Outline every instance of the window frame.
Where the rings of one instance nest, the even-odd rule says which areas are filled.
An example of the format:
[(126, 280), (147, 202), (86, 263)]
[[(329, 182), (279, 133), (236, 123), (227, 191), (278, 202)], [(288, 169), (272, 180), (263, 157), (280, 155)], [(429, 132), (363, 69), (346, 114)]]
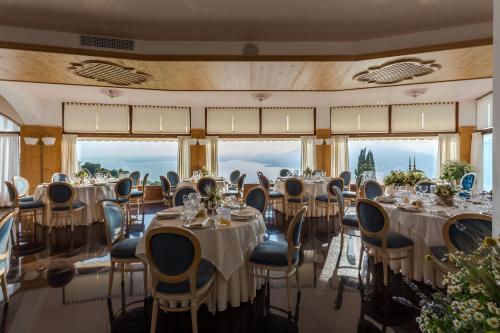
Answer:
[(16, 134), (20, 135), (21, 130), (22, 126), (16, 121), (7, 115), (1, 112), (0, 111), (0, 116), (4, 117), (11, 121), (16, 125), (19, 127), (19, 131), (4, 131), (0, 130), (0, 134)]

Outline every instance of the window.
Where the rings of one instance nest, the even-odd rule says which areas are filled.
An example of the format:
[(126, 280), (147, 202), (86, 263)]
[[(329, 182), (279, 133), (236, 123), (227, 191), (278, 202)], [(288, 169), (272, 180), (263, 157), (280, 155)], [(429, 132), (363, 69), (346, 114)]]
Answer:
[(493, 167), (492, 146), (492, 133), (482, 135), (483, 137), (483, 190), (487, 191), (491, 191), (493, 187), (492, 178), (493, 173), (492, 171)]
[(365, 159), (367, 165), (375, 165), (375, 177), (379, 182), (383, 182), (383, 177), (389, 174), (391, 170), (397, 169), (408, 170), (410, 157), (412, 166), (415, 158), (415, 164), (417, 169), (424, 171), (429, 178), (437, 178), (437, 173), (438, 141), (437, 137), (427, 137), (425, 138), (374, 138), (370, 139), (364, 138), (360, 139), (352, 138), (349, 139), (349, 166), (353, 175), (352, 180), (354, 183), (356, 176), (355, 170), (363, 169), (362, 165), (358, 168), (359, 160)]
[(258, 183), (257, 171), (261, 171), (270, 179), (274, 179), (279, 175), (279, 171), (284, 168), (291, 170), (300, 170), (301, 158), (301, 141), (297, 139), (289, 140), (232, 140), (220, 139), (218, 145), (219, 175), (228, 179), (231, 172), (237, 169), (247, 174), (246, 183)]
[(95, 172), (95, 169), (100, 167), (110, 171), (115, 176), (120, 169), (129, 172), (137, 170), (141, 172), (141, 177), (149, 172), (149, 182), (153, 184), (160, 184), (159, 175), (165, 175), (169, 170), (177, 171), (177, 147), (178, 145), (176, 140), (164, 141), (150, 141), (132, 140), (82, 139), (78, 139), (77, 144), (77, 153), (80, 166), (86, 166), (91, 172)]
[(19, 125), (6, 116), (0, 114), (0, 132), (18, 132), (21, 130), (20, 129)]

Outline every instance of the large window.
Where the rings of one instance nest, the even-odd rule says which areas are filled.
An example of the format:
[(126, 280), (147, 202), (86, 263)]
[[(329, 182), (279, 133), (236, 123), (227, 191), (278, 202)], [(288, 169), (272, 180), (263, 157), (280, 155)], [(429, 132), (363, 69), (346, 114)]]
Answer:
[(350, 169), (353, 174), (353, 182), (356, 175), (356, 170), (370, 169), (373, 165), (375, 168), (375, 176), (378, 181), (382, 181), (385, 176), (395, 169), (408, 170), (410, 158), (412, 166), (415, 158), (415, 164), (417, 169), (424, 171), (427, 176), (431, 178), (437, 178), (438, 139), (434, 137), (426, 138), (376, 138), (370, 139), (364, 138), (360, 139), (352, 138), (349, 139), (349, 165)]
[(297, 139), (291, 140), (231, 140), (220, 139), (218, 144), (219, 166), (219, 175), (228, 178), (232, 171), (237, 169), (247, 174), (246, 182), (251, 183), (258, 183), (257, 171), (261, 171), (270, 179), (275, 179), (279, 174), (280, 169), (300, 170), (301, 156), (301, 141)]
[(92, 173), (101, 168), (108, 170), (115, 175), (121, 170), (131, 172), (137, 170), (141, 172), (141, 178), (145, 173), (149, 173), (149, 182), (153, 184), (160, 184), (159, 175), (165, 175), (169, 171), (177, 171), (177, 141), (172, 140), (168, 141), (151, 141), (129, 140), (95, 140), (78, 139), (77, 148), (78, 160), (81, 166), (86, 166)]
[(493, 161), (492, 154), (493, 150), (492, 143), (492, 134), (483, 134), (483, 190), (487, 191), (491, 191), (493, 187), (492, 179), (493, 171), (492, 173), (493, 165)]

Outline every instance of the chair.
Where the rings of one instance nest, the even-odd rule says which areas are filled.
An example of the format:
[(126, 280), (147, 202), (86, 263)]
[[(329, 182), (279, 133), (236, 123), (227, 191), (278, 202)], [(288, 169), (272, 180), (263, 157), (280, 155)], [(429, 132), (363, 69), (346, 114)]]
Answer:
[(52, 176), (51, 181), (54, 182), (65, 182), (69, 183), (70, 181), (69, 177), (66, 174), (62, 173), (54, 173)]
[[(393, 260), (399, 260), (408, 258), (412, 267), (413, 247), (413, 241), (405, 236), (395, 232), (389, 231), (389, 218), (383, 207), (374, 201), (369, 199), (358, 199), (356, 203), (356, 213), (361, 234), (361, 239), (360, 254), (358, 270), (360, 271), (364, 252), (370, 254), (369, 250), (372, 248), (375, 259), (382, 258), (383, 266), (384, 286), (388, 286), (388, 261)], [(406, 255), (397, 257), (392, 254), (406, 252)], [(412, 269), (410, 269), (410, 276), (414, 275)]]
[(135, 263), (143, 263), (144, 265), (143, 271), (144, 277), (144, 291), (147, 295), (147, 285), (148, 281), (147, 276), (147, 263), (135, 256), (135, 250), (140, 238), (133, 238), (125, 239), (124, 231), (126, 226), (123, 209), (117, 203), (109, 201), (101, 203), (103, 212), (107, 247), (110, 254), (110, 260), (111, 264), (109, 276), (108, 293), (108, 297), (111, 297), (114, 273), (116, 264), (121, 265), (121, 283), (124, 284), (124, 272), (132, 270), (126, 270), (126, 266)]
[(41, 214), (43, 222), (45, 219), (45, 205), (42, 201), (38, 200), (23, 201), (19, 200), (19, 196), (16, 188), (14, 184), (8, 181), (4, 181), (6, 186), (9, 194), (9, 199), (11, 203), (11, 209), (16, 211), (15, 217), (16, 231), (16, 245), (19, 246), (20, 245), (21, 227), (23, 216), (27, 215), (32, 217), (33, 238), (33, 242), (36, 242), (36, 227), (37, 215)]
[(252, 188), (247, 194), (245, 200), (246, 205), (252, 207), (256, 209), (261, 213), (264, 218), (267, 207), (268, 203), (268, 196), (267, 191), (264, 187), (260, 186), (259, 186)]
[[(272, 210), (271, 205), (275, 208), (277, 204), (281, 205), (281, 207), (284, 207), (285, 199), (285, 197), (283, 193), (277, 192), (272, 190), (270, 181), (269, 180), (262, 172), (258, 172), (259, 182), (260, 186), (261, 186), (267, 190), (268, 195), (269, 209)], [(273, 216), (275, 216), (274, 213)]]
[(360, 194), (364, 180), (364, 175), (360, 175), (356, 177), (356, 181), (355, 183), (356, 187), (356, 191), (344, 190), (342, 190), (342, 194), (345, 199), (348, 199), (352, 201), (356, 199), (360, 196)]
[(26, 178), (19, 176), (13, 176), (12, 181), (12, 182), (16, 188), (18, 193), (19, 198), (18, 196), (19, 201), (30, 201), (34, 200), (33, 196), (29, 196), (29, 189), (30, 187), (29, 182)]
[(235, 170), (231, 172), (229, 178), (230, 182), (229, 189), (232, 190), (237, 190), (237, 183), (239, 178), (241, 174), (240, 170)]
[(143, 178), (142, 182), (142, 186), (141, 190), (136, 189), (138, 188), (132, 189), (132, 190), (130, 194), (130, 202), (132, 203), (136, 203), (137, 207), (137, 215), (139, 214), (139, 210), (143, 211), (142, 212), (142, 222), (144, 222), (145, 211), (144, 200), (146, 195), (147, 183), (149, 175), (149, 173), (146, 173)]
[(427, 189), (425, 193), (431, 193), (431, 186), (435, 186), (437, 185), (436, 182), (434, 182), (430, 180), (419, 180), (415, 185), (415, 189), (420, 186), (427, 186)]
[[(300, 292), (300, 281), (297, 268), (299, 264), (299, 252), (301, 245), (301, 233), (305, 215), (307, 211), (308, 207), (304, 206), (294, 216), (288, 228), (287, 235), (287, 242), (282, 242), (269, 240), (260, 243), (251, 253), (249, 259), (249, 281), (253, 281), (254, 276), (260, 277), (266, 279), (268, 288), (267, 292), (269, 298), (269, 279), (286, 279), (288, 304), (288, 315), (291, 319), (292, 304), (291, 295), (291, 286), (290, 279), (295, 273), (297, 288)], [(284, 273), (284, 276), (270, 276), (271, 271)], [(260, 271), (266, 272), (264, 274), (260, 275)], [(257, 272), (253, 271), (257, 268)]]
[(327, 185), (327, 194), (316, 196), (315, 201), (316, 206), (327, 210), (327, 218), (328, 238), (328, 242), (330, 239), (330, 215), (333, 215), (333, 211), (331, 211), (332, 205), (336, 202), (337, 198), (334, 191), (334, 187), (342, 189), (344, 184), (343, 182), (343, 178), (335, 178), (329, 181)]
[(171, 187), (170, 183), (166, 177), (162, 176), (160, 176), (160, 178), (162, 189), (162, 193), (163, 201), (164, 205), (168, 206), (172, 205), (172, 198)]
[(137, 188), (140, 184), (140, 172), (138, 171), (134, 171), (129, 174), (129, 178), (132, 180), (132, 188)]
[(289, 209), (294, 210), (302, 208), (304, 205), (308, 205), (310, 199), (305, 193), (305, 184), (303, 180), (296, 178), (289, 178), (284, 182), (285, 194), (285, 211), (284, 209), (285, 216), (285, 220), (287, 216)]
[(17, 214), (18, 214), (17, 208), (4, 215), (0, 221), (0, 272), (1, 286), (3, 294), (3, 298), (7, 304), (9, 302), (9, 298), (7, 286), (7, 277), (6, 279), (9, 256), (9, 236)]
[(290, 173), (291, 175), (291, 171), (287, 169), (281, 169), (279, 173), (279, 176), (282, 177), (287, 177)]
[(211, 177), (203, 177), (198, 180), (197, 185), (197, 189), (201, 196), (204, 197), (208, 197), (209, 194), (212, 190), (217, 188), (217, 183), (215, 179)]
[(472, 190), (474, 187), (476, 183), (476, 173), (473, 172), (465, 174), (461, 179), (460, 182), (461, 190), (459, 194), (459, 196), (469, 198), (471, 195)]
[(373, 180), (369, 180), (364, 183), (363, 187), (363, 191), (365, 198), (372, 200), (373, 200), (377, 197), (383, 195), (383, 190), (381, 186), (377, 181)]
[(235, 196), (239, 198), (243, 197), (246, 174), (242, 174), (239, 178), (237, 184), (237, 188), (235, 191), (231, 191), (231, 190), (223, 194), (225, 196)]
[(173, 206), (181, 206), (184, 204), (183, 201), (183, 197), (192, 193), (197, 193), (196, 189), (190, 186), (184, 186), (177, 188), (174, 193), (172, 201), (173, 201)]
[(346, 170), (346, 171), (341, 172), (339, 176), (341, 178), (344, 180), (344, 187), (342, 190), (346, 189), (347, 190), (351, 190), (349, 189), (351, 178), (351, 172)]
[(102, 202), (110, 201), (116, 203), (122, 207), (125, 211), (127, 215), (127, 220), (128, 228), (130, 228), (131, 219), (130, 208), (130, 197), (132, 190), (132, 185), (133, 183), (131, 178), (121, 178), (115, 185), (114, 190), (115, 194), (115, 198), (107, 198), (101, 201)]
[[(206, 260), (201, 258), (201, 246), (197, 237), (190, 231), (182, 228), (172, 227), (158, 227), (150, 230), (146, 235), (146, 253), (149, 267), (151, 272), (153, 305), (151, 323), (151, 332), (155, 333), (159, 309), (174, 312), (191, 311), (192, 332), (198, 332), (197, 317), (197, 311), (200, 305), (210, 296), (212, 297), (213, 309), (215, 315), (215, 285), (216, 267)], [(186, 306), (184, 302), (190, 302)]]
[(167, 171), (167, 178), (169, 181), (172, 189), (175, 190), (180, 180), (180, 178), (177, 172), (173, 171), (169, 171), (168, 173)]

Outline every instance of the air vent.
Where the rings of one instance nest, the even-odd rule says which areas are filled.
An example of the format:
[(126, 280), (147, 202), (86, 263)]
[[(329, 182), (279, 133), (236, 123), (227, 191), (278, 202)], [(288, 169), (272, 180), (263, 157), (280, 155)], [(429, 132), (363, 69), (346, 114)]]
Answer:
[(394, 84), (406, 80), (410, 80), (416, 77), (427, 75), (433, 73), (441, 68), (441, 65), (435, 63), (435, 60), (431, 60), (425, 61), (418, 58), (406, 58), (392, 61), (383, 64), (379, 66), (370, 67), (365, 71), (359, 73), (353, 76), (353, 79), (361, 82), (381, 84)]
[(98, 36), (84, 35), (80, 35), (80, 45), (83, 46), (90, 47), (111, 49), (128, 50), (134, 50), (134, 41), (127, 39), (121, 39), (105, 37)]
[(125, 67), (114, 63), (96, 60), (90, 60), (77, 63), (71, 63), (71, 66), (66, 69), (78, 76), (90, 79), (93, 79), (99, 82), (104, 82), (115, 85), (126, 86), (134, 84), (140, 84), (152, 79), (151, 75), (137, 70), (137, 69), (130, 67)]

